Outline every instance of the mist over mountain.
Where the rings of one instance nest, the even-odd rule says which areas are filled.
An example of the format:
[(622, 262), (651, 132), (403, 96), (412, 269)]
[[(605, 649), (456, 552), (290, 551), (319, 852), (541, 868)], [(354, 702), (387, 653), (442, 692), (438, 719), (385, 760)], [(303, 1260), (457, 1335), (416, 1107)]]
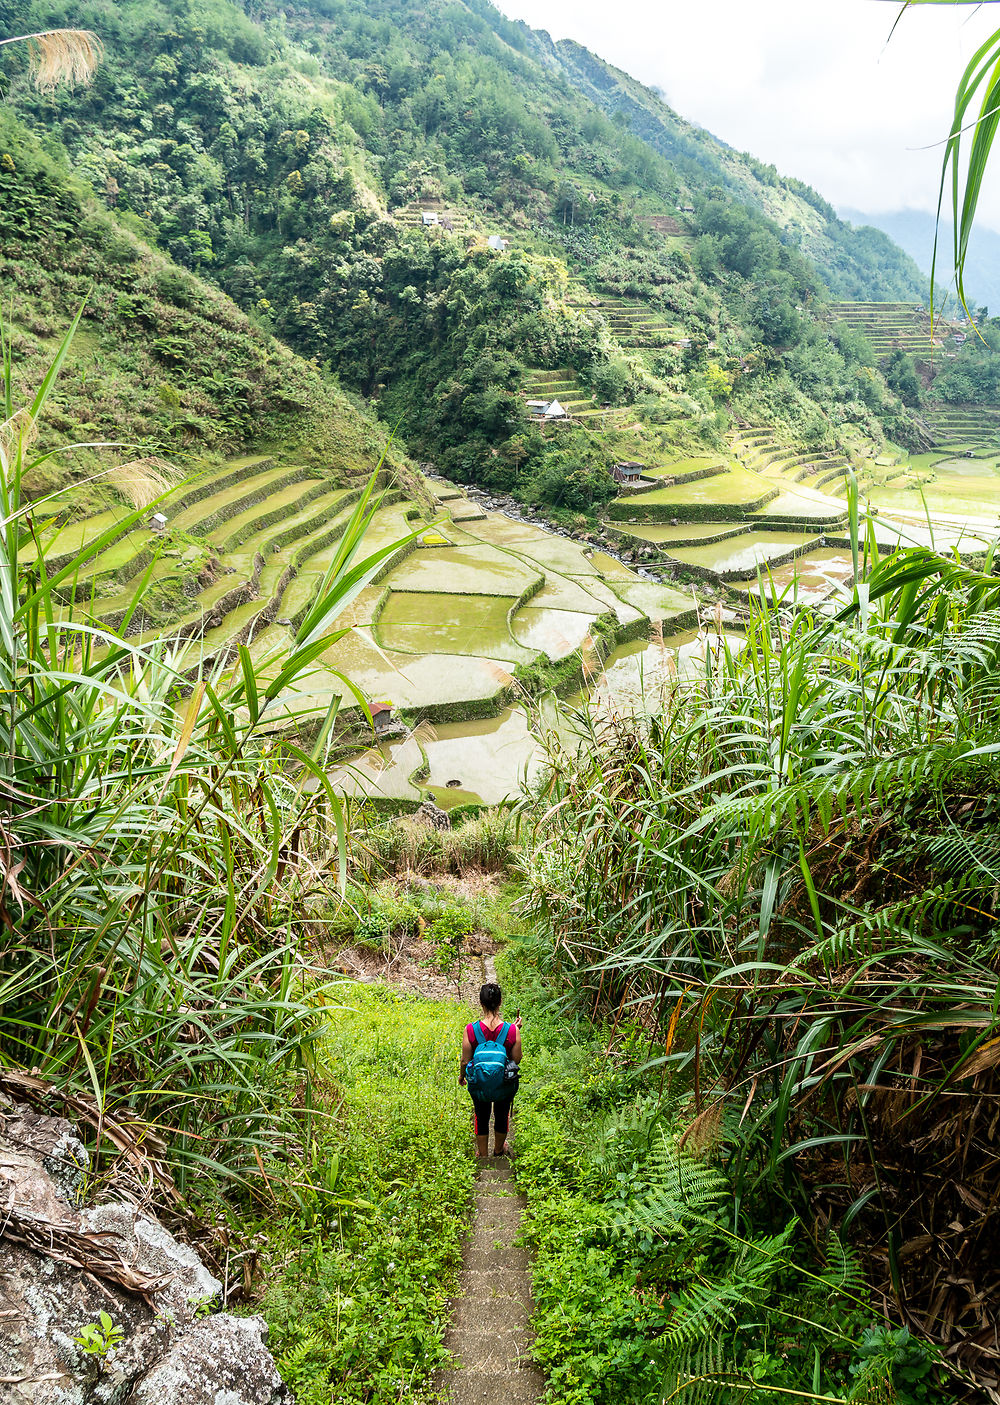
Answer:
[[(869, 214), (846, 206), (839, 211), (840, 217), (857, 227), (867, 225), (882, 231), (910, 256), (924, 275), (929, 279), (932, 265), (936, 223), (935, 217), (927, 211), (907, 209)], [(976, 226), (970, 239), (965, 275), (965, 288), (970, 304), (983, 305), (1000, 312), (1000, 234), (980, 224)], [(950, 272), (954, 225), (950, 220), (942, 220), (939, 232), (939, 288)], [(945, 295), (953, 307), (956, 301), (953, 286), (948, 286)]]

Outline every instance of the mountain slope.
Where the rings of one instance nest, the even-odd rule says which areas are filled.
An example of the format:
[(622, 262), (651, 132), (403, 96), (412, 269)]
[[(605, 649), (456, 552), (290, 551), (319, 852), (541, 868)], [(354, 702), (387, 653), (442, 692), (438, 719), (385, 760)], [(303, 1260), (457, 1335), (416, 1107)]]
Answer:
[[(870, 214), (845, 207), (841, 216), (856, 225), (871, 226), (883, 232), (908, 253), (929, 280), (933, 254), (936, 218), (927, 211), (910, 209)], [(1000, 308), (1000, 234), (980, 224), (974, 229), (969, 242), (965, 281), (969, 298), (978, 305), (983, 304), (995, 309)], [(939, 279), (943, 268), (947, 276), (954, 228), (950, 221), (942, 220), (939, 241)], [(952, 289), (949, 297), (953, 306), (956, 298)]]
[(715, 182), (735, 199), (773, 220), (786, 238), (814, 262), (833, 297), (867, 300), (920, 300), (926, 293), (926, 279), (911, 256), (876, 230), (851, 228), (817, 192), (798, 180), (781, 177), (773, 166), (764, 164), (746, 153), (739, 153), (677, 115), (659, 95), (571, 40), (552, 42), (546, 34), (529, 31), (530, 41), (562, 75), (602, 110), (625, 118), (629, 129), (670, 160), (692, 188)]
[[(913, 272), (903, 256), (845, 241), (819, 198), (682, 122), (653, 94), (586, 53), (504, 20), (490, 4), (429, 0), (417, 10), (400, 0), (313, 0), (288, 10), (263, 0), (248, 13), (226, 0), (85, 0), (72, 15), (101, 34), (108, 51), (94, 84), (81, 92), (40, 96), (26, 82), (21, 55), (3, 52), (13, 100), (24, 118), (66, 149), (75, 168), (124, 223), (218, 285), (301, 353), (326, 365), (350, 388), (377, 399), (382, 418), (399, 425), (409, 448), (454, 474), (568, 507), (571, 500), (599, 505), (615, 491), (609, 470), (619, 457), (637, 457), (651, 437), (661, 449), (718, 445), (731, 420), (779, 419), (801, 442), (832, 442), (849, 427), (874, 437), (907, 437), (906, 413), (857, 346), (832, 340), (820, 306), (833, 284), (848, 296), (914, 296)], [(564, 371), (578, 388), (573, 425), (557, 442), (542, 433), (525, 406), (525, 392), (538, 369)], [(60, 4), (20, 0), (25, 26), (57, 21)], [(824, 249), (841, 273), (825, 281), (802, 249)], [(513, 241), (502, 256), (487, 247), (487, 234)], [(642, 411), (606, 421), (604, 405)]]
[[(30, 400), (74, 314), (83, 306), (83, 318), (41, 427), (43, 449), (113, 439), (124, 454), (162, 454), (182, 464), (194, 457), (265, 448), (338, 470), (355, 471), (378, 460), (386, 435), (372, 415), (365, 415), (325, 376), (249, 320), (223, 293), (153, 250), (111, 215), (98, 209), (84, 187), (52, 160), (9, 114), (0, 110), (0, 278), (3, 289), (5, 330), (13, 351), (16, 401)], [(83, 448), (50, 461), (36, 491), (93, 471), (103, 463), (99, 451)]]

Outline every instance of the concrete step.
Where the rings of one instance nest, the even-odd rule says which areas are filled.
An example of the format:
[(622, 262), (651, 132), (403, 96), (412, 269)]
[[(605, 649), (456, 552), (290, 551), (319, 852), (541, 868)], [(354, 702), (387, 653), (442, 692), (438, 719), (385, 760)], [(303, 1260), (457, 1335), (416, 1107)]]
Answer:
[(449, 1405), (535, 1405), (544, 1391), (544, 1379), (537, 1370), (525, 1368), (516, 1372), (493, 1373), (484, 1371), (461, 1371), (447, 1385), (445, 1398)]
[(450, 1333), (446, 1338), (446, 1344), (458, 1357), (468, 1375), (481, 1374), (492, 1376), (515, 1377), (523, 1369), (534, 1370), (530, 1355), (531, 1347), (531, 1334), (525, 1326), (511, 1326), (500, 1320), (500, 1313), (495, 1310), (491, 1321), (487, 1321), (485, 1314), (481, 1327), (463, 1333), (460, 1341), (450, 1341)]

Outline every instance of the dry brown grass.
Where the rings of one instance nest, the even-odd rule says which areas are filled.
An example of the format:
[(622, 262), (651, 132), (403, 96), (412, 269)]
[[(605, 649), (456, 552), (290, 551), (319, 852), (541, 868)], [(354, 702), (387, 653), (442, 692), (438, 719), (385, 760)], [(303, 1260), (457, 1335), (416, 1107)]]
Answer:
[(31, 72), (36, 87), (46, 93), (63, 84), (73, 86), (90, 82), (103, 55), (103, 46), (98, 36), (90, 31), (74, 29), (55, 29), (17, 37), (28, 44), (31, 55)]
[(154, 456), (148, 456), (118, 465), (108, 471), (107, 482), (118, 495), (137, 509), (145, 508), (170, 489), (176, 481), (176, 474), (167, 462)]

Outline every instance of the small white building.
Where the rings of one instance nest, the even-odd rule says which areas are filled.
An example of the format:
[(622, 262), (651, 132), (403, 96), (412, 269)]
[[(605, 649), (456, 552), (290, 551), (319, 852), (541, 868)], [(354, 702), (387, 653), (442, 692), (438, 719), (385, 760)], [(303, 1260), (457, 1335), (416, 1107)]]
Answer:
[(153, 532), (162, 533), (165, 529), (167, 525), (168, 519), (163, 513), (158, 512), (151, 515), (150, 528)]
[(546, 405), (542, 413), (545, 420), (553, 420), (567, 418), (568, 416), (567, 412), (557, 399), (554, 399)]
[(488, 247), (492, 250), (500, 252), (504, 252), (508, 246), (509, 241), (499, 235), (494, 234), (488, 237)]
[(435, 227), (439, 225), (439, 217), (437, 211), (422, 211), (422, 223), (424, 227)]

